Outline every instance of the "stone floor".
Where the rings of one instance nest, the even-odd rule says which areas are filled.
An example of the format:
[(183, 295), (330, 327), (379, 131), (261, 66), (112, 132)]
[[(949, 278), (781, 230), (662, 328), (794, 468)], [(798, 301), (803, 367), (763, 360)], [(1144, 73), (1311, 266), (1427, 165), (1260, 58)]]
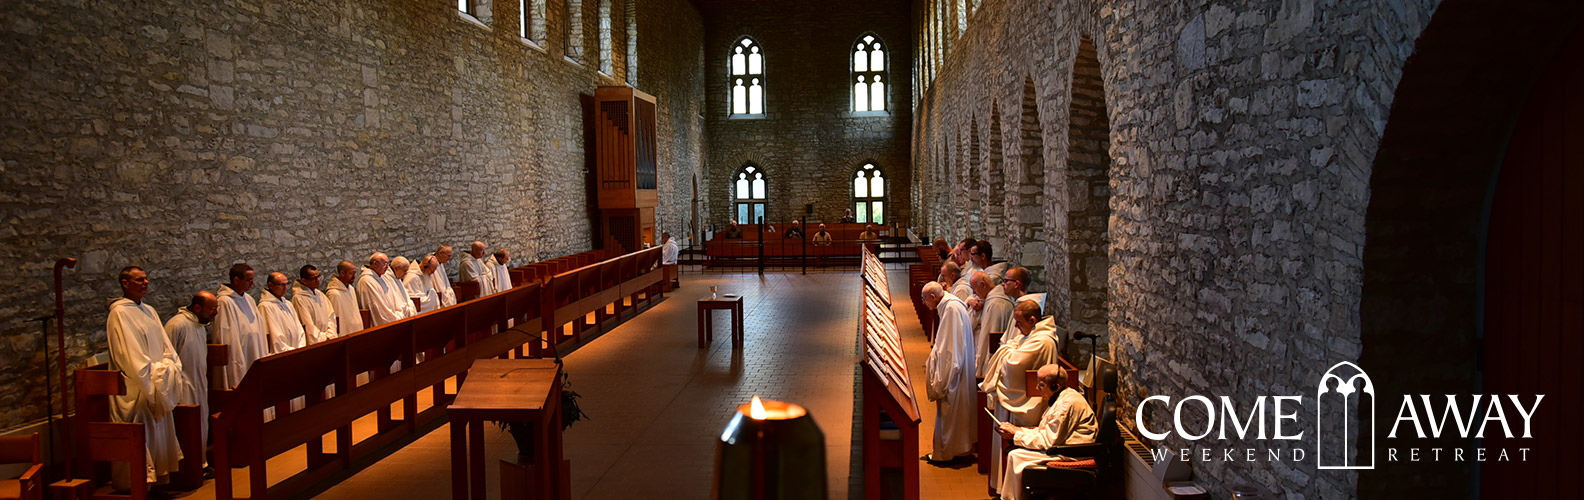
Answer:
[[(683, 275), (683, 286), (650, 309), (572, 352), (564, 358), (566, 371), (589, 417), (566, 431), (565, 457), (571, 460), (573, 499), (655, 498), (704, 499), (710, 495), (715, 443), (737, 406), (754, 395), (804, 404), (826, 435), (829, 498), (858, 498), (862, 473), (853, 459), (856, 322), (859, 282), (854, 269), (799, 273), (691, 273)], [(348, 499), (385, 498), (446, 498), (450, 497), (449, 432), (443, 424), (394, 453), (314, 493), (315, 498)], [(696, 348), (696, 299), (709, 294), (709, 286), (745, 296), (746, 348), (732, 349), (725, 312), (718, 313), (714, 341), (705, 349)], [(932, 499), (986, 498), (985, 480), (970, 463), (958, 468), (937, 468), (921, 462), (922, 496)], [(917, 393), (923, 395), (923, 365), (929, 349), (907, 297), (906, 272), (895, 268), (891, 274), (896, 312)], [(304, 453), (300, 448), (270, 461), (271, 482), (303, 469)], [(509, 435), (487, 426), (487, 463), (516, 453)], [(934, 419), (934, 404), (922, 403), (921, 452), (929, 452)], [(355, 440), (372, 433), (371, 417), (355, 424)], [(200, 490), (178, 495), (197, 499), (214, 497), (212, 482)], [(490, 498), (498, 497), (497, 468), (489, 467)], [(245, 472), (236, 478), (245, 485)]]

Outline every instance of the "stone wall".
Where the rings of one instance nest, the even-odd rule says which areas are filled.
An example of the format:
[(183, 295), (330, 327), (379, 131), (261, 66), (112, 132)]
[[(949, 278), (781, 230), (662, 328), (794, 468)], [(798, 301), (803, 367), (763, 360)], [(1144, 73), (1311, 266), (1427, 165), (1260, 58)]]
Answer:
[[(949, 32), (945, 40), (915, 39), (925, 56), (945, 52), (936, 79), (920, 92), (913, 152), (922, 179), (914, 188), (918, 230), (955, 240), (968, 231), (963, 215), (982, 210), (940, 183), (957, 181), (962, 143), (996, 134), (968, 128), (998, 125), (1005, 173), (1009, 185), (978, 200), (984, 204), (1002, 204), (1008, 229), (1022, 227), (1021, 262), (1043, 263), (1037, 290), (1052, 292), (1046, 306), (1067, 328), (1084, 321), (1073, 302), (1095, 296), (1083, 288), (1104, 277), (1104, 339), (1120, 370), (1119, 416), (1131, 427), (1137, 404), (1151, 395), (1228, 397), (1249, 404), (1262, 395), (1303, 395), (1300, 425), (1314, 433), (1315, 387), (1324, 371), (1336, 362), (1359, 360), (1362, 256), (1371, 167), (1405, 62), (1437, 1), (1286, 0), (1237, 3), (984, 0), (961, 32), (935, 29), (926, 12), (947, 3), (920, 0), (915, 34)], [(1346, 471), (1319, 471), (1312, 456), (1303, 462), (1195, 462), (1195, 476), (1214, 486), (1253, 481), (1283, 491), (1288, 499), (1357, 497), (1359, 475)], [(1093, 124), (1092, 111), (1102, 111), (1109, 126), (1103, 184), (1090, 166), (1096, 138), (1077, 130)], [(1301, 441), (1206, 440), (1197, 444), (1212, 448), (1314, 448), (1313, 433)], [(1093, 40), (1098, 75), (1075, 69), (1081, 41)], [(1171, 426), (1171, 407), (1151, 404), (1142, 416), (1156, 430)], [(1203, 429), (1208, 415), (1189, 406), (1182, 419), (1188, 429)], [(1030, 194), (1044, 199), (1038, 212), (1009, 209)], [(1102, 207), (1092, 196), (1103, 196), (1110, 215), (1104, 226), (1092, 224)], [(1105, 246), (1105, 272), (1087, 267), (1101, 256), (1085, 253)], [(1161, 445), (1183, 449), (1189, 444), (1175, 434)], [(1341, 421), (1327, 421), (1321, 431), (1343, 434)]]
[[(0, 254), (12, 283), (0, 297), (0, 428), (43, 417), (44, 394), (37, 324), (25, 321), (51, 311), (50, 265), (60, 256), (80, 259), (65, 281), (69, 354), (75, 364), (104, 348), (103, 321), (107, 300), (119, 295), (114, 273), (129, 263), (148, 268), (154, 285), (148, 301), (167, 319), (193, 291), (218, 288), (230, 264), (244, 260), (262, 273), (294, 270), (307, 262), (327, 269), (343, 258), (359, 262), (375, 251), (418, 257), (443, 242), (461, 246), (475, 239), (512, 250), (519, 263), (590, 249), (581, 96), (625, 78), (626, 34), (616, 33), (614, 78), (600, 75), (592, 53), (578, 64), (565, 59), (563, 2), (549, 1), (547, 47), (530, 45), (517, 36), (517, 2), (495, 1), (485, 22), (463, 16), (445, 1), (387, 0), (356, 4), (246, 1), (200, 3), (157, 0), (133, 3), (62, 1), (16, 3), (0, 15), (0, 81), (8, 92), (0, 107)], [(661, 227), (680, 227), (687, 211), (686, 181), (701, 174), (702, 20), (685, 0), (645, 0), (634, 6), (641, 35), (639, 87), (660, 99)], [(616, 30), (625, 25), (626, 3), (615, 0)], [(585, 47), (598, 47), (595, 18), (585, 34)], [(586, 18), (595, 16), (595, 2), (585, 2)]]
[[(733, 216), (729, 178), (749, 161), (767, 173), (767, 217), (777, 222), (803, 216), (806, 203), (815, 205), (811, 220), (835, 222), (850, 205), (854, 171), (871, 161), (887, 175), (887, 221), (906, 221), (911, 212), (907, 187), (911, 184), (908, 149), (911, 87), (909, 11), (907, 1), (849, 2), (835, 0), (802, 0), (795, 2), (711, 2), (704, 4), (706, 93), (704, 113), (708, 132), (707, 177), (701, 181), (700, 191), (710, 204), (710, 224), (723, 225)], [(765, 53), (765, 112), (763, 118), (733, 118), (729, 116), (728, 49), (745, 34), (757, 41)], [(889, 83), (887, 112), (857, 115), (852, 110), (851, 59), (856, 43), (864, 33), (875, 33), (886, 45)]]

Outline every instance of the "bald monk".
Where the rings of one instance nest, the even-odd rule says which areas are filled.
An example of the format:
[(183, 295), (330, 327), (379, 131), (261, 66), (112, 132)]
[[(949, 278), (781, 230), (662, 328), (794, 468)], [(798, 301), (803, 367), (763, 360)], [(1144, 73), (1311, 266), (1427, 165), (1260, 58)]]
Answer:
[(404, 290), (398, 281), (394, 280), (390, 273), (390, 258), (382, 252), (376, 252), (370, 256), (368, 263), (361, 271), (356, 287), (358, 303), (370, 311), (371, 327), (391, 323), (409, 317), (408, 313), (413, 307)]
[(937, 403), (936, 422), (934, 430), (933, 448), (927, 459), (933, 462), (949, 461), (971, 453), (976, 436), (973, 427), (976, 417), (974, 376), (976, 372), (973, 362), (972, 327), (965, 304), (954, 295), (946, 293), (939, 283), (932, 282), (925, 285), (922, 294), (926, 306), (937, 312), (939, 319), (936, 336), (926, 364), (927, 397)]
[(432, 273), (425, 273), (431, 275), (431, 286), (439, 299), (438, 307), (448, 307), (457, 304), (457, 299), (451, 284), (446, 264), (451, 260), (454, 252), (452, 246), (441, 244), (433, 255), (436, 260), (437, 270)]
[(462, 262), (459, 268), (459, 282), (477, 282), (480, 288), (479, 297), (486, 296), (494, 293), (493, 266), (489, 263), (485, 245), (480, 241), (474, 241), (470, 247), (469, 252), (462, 257)]
[[(192, 389), (178, 394), (177, 405), (197, 405), (200, 409), (200, 415), (209, 416), (208, 389), (212, 387), (208, 375), (207, 351), (208, 335), (206, 328), (215, 318), (219, 306), (218, 299), (212, 292), (200, 291), (193, 295), (188, 306), (180, 308), (163, 327), (168, 341), (182, 363), (182, 371)], [(204, 442), (208, 442), (208, 417), (200, 418), (201, 435)]]
[(261, 310), (267, 336), (270, 340), (270, 355), (300, 348), (307, 346), (304, 331), (297, 312), (285, 295), (289, 289), (290, 283), (289, 278), (283, 273), (275, 272), (268, 275), (266, 285), (266, 293), (262, 294), (258, 305)]
[(145, 474), (148, 483), (157, 484), (168, 482), (168, 475), (177, 470), (182, 454), (171, 415), (181, 393), (192, 391), (176, 351), (169, 343), (157, 314), (153, 308), (141, 302), (149, 289), (149, 280), (145, 271), (137, 266), (128, 266), (120, 272), (120, 283), (124, 297), (111, 303), (106, 323), (111, 368), (121, 371), (126, 387), (124, 394), (111, 396), (110, 418), (114, 423), (143, 423), (148, 457), (144, 471), (131, 471), (127, 462), (114, 462), (112, 479), (119, 489), (129, 488), (131, 473)]

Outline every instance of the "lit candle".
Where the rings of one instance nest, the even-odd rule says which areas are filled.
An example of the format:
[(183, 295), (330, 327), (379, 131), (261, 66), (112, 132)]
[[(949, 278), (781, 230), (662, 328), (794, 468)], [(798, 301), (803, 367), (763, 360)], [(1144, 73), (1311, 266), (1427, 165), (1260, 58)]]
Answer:
[(749, 403), (742, 404), (725, 429), (717, 448), (713, 499), (827, 499), (825, 449), (822, 432), (804, 408), (792, 403), (760, 399), (756, 394)]

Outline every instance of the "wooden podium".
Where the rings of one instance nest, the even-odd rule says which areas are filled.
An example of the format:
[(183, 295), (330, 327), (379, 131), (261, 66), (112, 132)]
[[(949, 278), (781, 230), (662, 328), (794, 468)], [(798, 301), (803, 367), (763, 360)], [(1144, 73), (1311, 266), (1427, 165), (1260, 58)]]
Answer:
[(919, 499), (919, 425), (921, 420), (891, 306), (888, 283), (883, 263), (866, 248), (862, 252), (863, 300), (858, 328), (863, 342), (862, 374), (863, 462), (866, 499), (888, 498), (883, 472), (899, 470), (901, 477), (901, 497), (908, 500)]
[(595, 130), (595, 148), (597, 205), (600, 213), (600, 239), (605, 250), (619, 254), (635, 252), (655, 243), (655, 208), (657, 204), (656, 101), (653, 97), (627, 86), (603, 86), (596, 89)]

